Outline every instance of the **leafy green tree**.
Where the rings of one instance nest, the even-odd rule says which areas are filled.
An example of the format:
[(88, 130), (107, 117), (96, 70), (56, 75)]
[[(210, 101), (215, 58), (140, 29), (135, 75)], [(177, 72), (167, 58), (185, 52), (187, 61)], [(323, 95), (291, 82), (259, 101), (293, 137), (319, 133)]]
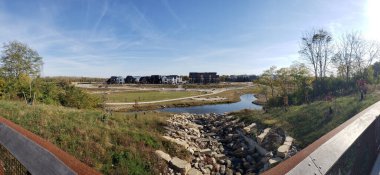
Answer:
[(364, 75), (365, 79), (369, 82), (367, 83), (373, 84), (377, 83), (376, 82), (374, 74), (374, 70), (372, 66), (369, 66), (368, 68), (364, 70)]
[(372, 65), (374, 72), (375, 79), (376, 78), (380, 76), (380, 62), (376, 62)]
[(36, 76), (40, 75), (41, 69), (43, 64), (42, 57), (38, 54), (39, 53), (28, 46), (29, 45), (16, 41), (12, 41), (5, 44), (4, 43), (1, 58), (1, 65), (0, 69), (1, 73), (4, 77), (11, 78), (16, 78), (23, 74), (30, 76)]
[(309, 91), (311, 91), (311, 87), (313, 79), (311, 76), (309, 71), (305, 64), (292, 64), (290, 68), (290, 75), (292, 79), (293, 86), (295, 86), (296, 92), (298, 95), (300, 99), (299, 100), (301, 101), (308, 102)]
[(289, 92), (291, 89), (290, 85), (291, 83), (291, 79), (290, 72), (289, 68), (281, 68), (276, 71), (276, 83), (280, 89), (282, 97), (283, 96), (287, 96)]
[(271, 90), (271, 94), (273, 98), (274, 96), (274, 91), (276, 84), (276, 76), (275, 78), (276, 70), (276, 66), (273, 66), (269, 69), (264, 71), (262, 75), (260, 77), (258, 81), (259, 83), (268, 86)]
[(221, 82), (225, 82), (228, 78), (228, 76), (226, 75), (221, 75), (219, 78), (219, 79)]
[(260, 85), (259, 88), (259, 93), (263, 95), (264, 95), (266, 101), (268, 101), (268, 90), (269, 92), (268, 86), (262, 85)]
[(0, 77), (0, 98), (4, 98), (6, 91), (5, 93), (5, 88), (7, 85), (7, 84), (4, 78), (2, 77)]

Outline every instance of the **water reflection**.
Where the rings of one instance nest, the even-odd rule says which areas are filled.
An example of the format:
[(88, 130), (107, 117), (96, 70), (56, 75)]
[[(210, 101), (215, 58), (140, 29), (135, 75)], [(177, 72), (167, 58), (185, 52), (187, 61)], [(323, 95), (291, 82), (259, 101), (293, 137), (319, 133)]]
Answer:
[(166, 112), (183, 113), (194, 113), (198, 114), (207, 113), (221, 113), (237, 111), (244, 109), (259, 109), (263, 108), (259, 105), (254, 104), (251, 102), (256, 99), (253, 94), (247, 94), (240, 96), (241, 101), (234, 103), (225, 104), (205, 105), (201, 106), (185, 107), (178, 107), (161, 109), (160, 111)]

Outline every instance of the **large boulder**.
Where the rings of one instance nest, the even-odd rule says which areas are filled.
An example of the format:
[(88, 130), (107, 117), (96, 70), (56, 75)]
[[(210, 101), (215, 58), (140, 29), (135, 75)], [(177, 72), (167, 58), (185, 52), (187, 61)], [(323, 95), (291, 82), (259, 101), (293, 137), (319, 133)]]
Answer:
[(243, 128), (243, 130), (246, 132), (244, 133), (250, 134), (256, 132), (257, 127), (256, 129), (256, 123), (253, 123), (249, 125)]
[(285, 139), (285, 131), (280, 128), (272, 128), (267, 134), (261, 143), (261, 146), (267, 150), (271, 151), (275, 151), (278, 147), (282, 145)]
[(202, 154), (207, 154), (207, 155), (211, 154), (212, 150), (208, 148), (207, 149), (203, 149), (199, 151), (201, 155)]
[(294, 140), (292, 137), (288, 136), (286, 136), (285, 140), (286, 141), (282, 144), (292, 146), (292, 144)]
[(184, 160), (177, 158), (179, 157), (174, 157), (170, 162), (170, 166), (175, 170), (181, 173), (182, 174), (186, 174), (191, 168), (191, 164), (188, 162)]
[(269, 159), (269, 162), (268, 160), (270, 167), (273, 167), (282, 161), (282, 159), (278, 157), (273, 158)]
[(168, 136), (164, 136), (162, 137), (172, 142), (184, 147), (185, 149), (189, 147), (189, 146), (186, 141), (181, 141), (183, 140), (173, 138)]
[(195, 123), (187, 123), (186, 125), (191, 128), (202, 129), (203, 129), (203, 126), (201, 125), (199, 125)]
[(194, 168), (192, 168), (188, 171), (187, 175), (202, 175), (204, 174), (200, 171)]
[(219, 172), (222, 174), (225, 174), (226, 170), (226, 166), (225, 165), (221, 165), (220, 168)]
[(160, 150), (156, 150), (155, 153), (156, 155), (167, 162), (170, 162), (171, 158), (172, 157), (168, 154)]
[(277, 156), (284, 158), (288, 157), (287, 156), (288, 151), (289, 153), (290, 147), (289, 145), (288, 145), (281, 145), (277, 150)]
[(225, 154), (216, 154), (214, 157), (219, 160), (222, 159), (226, 158)]
[(272, 128), (268, 128), (264, 129), (264, 130), (258, 137), (257, 135), (257, 140), (258, 144), (262, 145), (261, 144), (262, 142), (265, 138), (271, 129)]

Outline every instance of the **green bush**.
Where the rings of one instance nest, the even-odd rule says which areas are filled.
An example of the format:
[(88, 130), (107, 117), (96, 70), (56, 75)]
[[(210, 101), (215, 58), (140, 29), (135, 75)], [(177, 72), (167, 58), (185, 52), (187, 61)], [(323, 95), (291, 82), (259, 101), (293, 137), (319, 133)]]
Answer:
[(36, 89), (37, 95), (37, 100), (45, 104), (60, 104), (59, 98), (61, 93), (63, 93), (63, 89), (59, 88), (56, 84), (47, 82), (42, 82), (37, 85), (39, 88)]
[[(327, 99), (329, 97), (339, 97), (348, 95), (353, 94), (357, 91), (356, 79), (351, 79), (347, 81), (341, 78), (330, 77), (326, 77), (323, 79), (313, 80), (312, 87), (308, 88), (306, 87), (297, 89), (287, 95), (288, 97), (288, 105), (301, 105), (310, 102)], [(269, 99), (266, 105), (269, 107), (279, 107), (284, 106), (284, 100), (283, 96), (276, 96)]]
[(73, 86), (67, 86), (64, 88), (64, 92), (60, 94), (59, 99), (60, 103), (64, 106), (71, 107), (75, 107), (79, 109), (86, 108), (92, 108), (97, 107), (100, 101), (98, 98), (91, 96), (80, 89)]
[(79, 108), (79, 109), (88, 108), (96, 108), (101, 99), (91, 96), (77, 87), (72, 86), (69, 82), (65, 81), (47, 81), (41, 78), (37, 78), (33, 80), (28, 76), (22, 74), (16, 78), (0, 78), (0, 97), (3, 99), (28, 101), (29, 103), (33, 101), (38, 102), (45, 104), (63, 105), (63, 106)]

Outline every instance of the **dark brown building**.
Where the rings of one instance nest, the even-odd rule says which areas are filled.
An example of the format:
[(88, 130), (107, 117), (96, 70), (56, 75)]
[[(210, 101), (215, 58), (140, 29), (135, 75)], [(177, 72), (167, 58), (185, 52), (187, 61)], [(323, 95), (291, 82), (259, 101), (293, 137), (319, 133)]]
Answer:
[(203, 84), (214, 83), (219, 83), (219, 74), (218, 76), (216, 72), (190, 72), (189, 75), (189, 83)]

